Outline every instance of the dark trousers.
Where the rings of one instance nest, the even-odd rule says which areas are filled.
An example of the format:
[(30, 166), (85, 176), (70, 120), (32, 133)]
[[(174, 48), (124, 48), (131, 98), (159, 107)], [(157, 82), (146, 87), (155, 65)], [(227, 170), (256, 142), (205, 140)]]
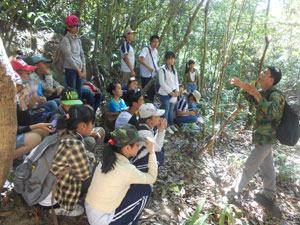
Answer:
[(80, 98), (81, 98), (81, 93), (82, 83), (81, 79), (78, 74), (76, 70), (72, 69), (65, 69), (65, 82), (66, 86), (72, 88), (76, 90)]
[(132, 185), (131, 185), (120, 205), (115, 211), (115, 213), (112, 221), (109, 225), (124, 225), (126, 224), (137, 225), (138, 223), (139, 218), (147, 202), (152, 191), (151, 185), (147, 184), (134, 184)]
[[(149, 155), (147, 154), (146, 156), (133, 162), (132, 164), (136, 166), (136, 168), (143, 172), (148, 172), (148, 159)], [(158, 166), (162, 166), (164, 162), (164, 155), (165, 151), (163, 147), (162, 150), (159, 152), (155, 152), (158, 165)]]
[[(144, 97), (152, 103), (154, 102), (155, 92), (156, 92), (155, 89), (155, 83), (152, 85), (151, 86), (146, 93), (148, 95), (146, 96)], [(141, 83), (143, 89), (146, 85), (152, 78), (147, 78), (141, 77)]]
[(83, 86), (81, 90), (82, 94), (82, 99), (88, 104), (93, 107), (95, 114), (102, 101), (102, 97), (101, 93), (96, 93), (96, 94), (92, 92), (89, 88), (84, 87)]

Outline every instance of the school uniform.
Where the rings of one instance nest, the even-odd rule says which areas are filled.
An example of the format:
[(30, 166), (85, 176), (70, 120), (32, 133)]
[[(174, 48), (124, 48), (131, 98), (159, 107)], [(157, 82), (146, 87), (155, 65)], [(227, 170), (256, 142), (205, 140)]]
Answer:
[(88, 220), (91, 225), (108, 225), (106, 224), (114, 225), (137, 224), (139, 217), (145, 206), (151, 193), (151, 186), (141, 184), (151, 184), (155, 182), (157, 177), (157, 164), (156, 157), (154, 153), (149, 154), (148, 163), (148, 173), (144, 173), (139, 170), (124, 156), (116, 152), (117, 160), (113, 169), (107, 173), (102, 173), (100, 163), (95, 171), (93, 178), (86, 197), (85, 207)]

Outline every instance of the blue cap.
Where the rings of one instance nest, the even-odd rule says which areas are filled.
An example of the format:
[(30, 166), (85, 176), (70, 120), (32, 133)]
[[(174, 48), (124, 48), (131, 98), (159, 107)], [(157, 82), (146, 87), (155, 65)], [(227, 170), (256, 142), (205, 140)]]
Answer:
[(47, 58), (42, 55), (36, 55), (32, 57), (32, 64), (34, 65), (40, 62), (51, 63), (52, 61), (52, 60)]

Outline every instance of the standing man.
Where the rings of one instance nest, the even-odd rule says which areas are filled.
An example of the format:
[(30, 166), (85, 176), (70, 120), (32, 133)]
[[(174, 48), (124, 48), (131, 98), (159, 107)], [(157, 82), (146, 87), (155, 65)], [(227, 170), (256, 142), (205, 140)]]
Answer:
[(276, 213), (279, 212), (273, 210), (277, 208), (275, 204), (276, 196), (276, 176), (274, 167), (273, 152), (273, 147), (276, 142), (276, 126), (280, 123), (283, 113), (285, 101), (284, 97), (281, 92), (276, 89), (275, 86), (281, 79), (281, 71), (274, 67), (269, 66), (258, 78), (258, 83), (262, 86), (262, 91), (260, 92), (251, 84), (243, 82), (237, 78), (231, 79), (230, 83), (242, 89), (246, 98), (249, 102), (253, 102), (256, 108), (255, 124), (253, 128), (252, 139), (254, 146), (245, 164), (242, 175), (235, 182), (232, 188), (227, 195), (230, 198), (240, 193), (247, 185), (259, 169), (263, 179), (263, 191), (257, 194), (256, 195), (256, 201), (268, 209), (272, 214), (272, 211)]
[[(141, 80), (142, 88), (144, 88), (149, 81), (157, 74), (158, 68), (158, 53), (157, 48), (159, 44), (159, 36), (157, 35), (152, 35), (150, 38), (150, 46), (145, 46), (142, 50), (139, 56), (140, 68)], [(155, 88), (155, 83), (152, 84), (147, 93), (147, 98), (150, 102), (154, 102)]]
[(124, 40), (120, 48), (121, 54), (121, 72), (122, 76), (123, 84), (127, 84), (130, 77), (136, 76), (134, 69), (135, 63), (135, 53), (133, 48), (131, 44), (134, 39), (134, 34), (133, 36), (134, 31), (130, 28), (126, 28), (123, 34)]

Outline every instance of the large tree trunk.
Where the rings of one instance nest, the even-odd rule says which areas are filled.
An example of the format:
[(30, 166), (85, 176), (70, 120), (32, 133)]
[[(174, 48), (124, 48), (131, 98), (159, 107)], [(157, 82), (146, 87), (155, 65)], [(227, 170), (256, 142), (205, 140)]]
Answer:
[[(2, 187), (6, 179), (8, 173), (11, 167), (12, 162), (15, 148), (16, 132), (17, 121), (16, 118), (16, 105), (14, 100), (15, 98), (15, 87), (12, 81), (10, 76), (7, 76), (3, 65), (0, 65), (0, 106), (1, 104), (0, 111), (0, 156), (1, 154), (0, 161), (0, 187)], [(3, 56), (5, 52), (0, 38), (0, 62), (3, 62)]]

